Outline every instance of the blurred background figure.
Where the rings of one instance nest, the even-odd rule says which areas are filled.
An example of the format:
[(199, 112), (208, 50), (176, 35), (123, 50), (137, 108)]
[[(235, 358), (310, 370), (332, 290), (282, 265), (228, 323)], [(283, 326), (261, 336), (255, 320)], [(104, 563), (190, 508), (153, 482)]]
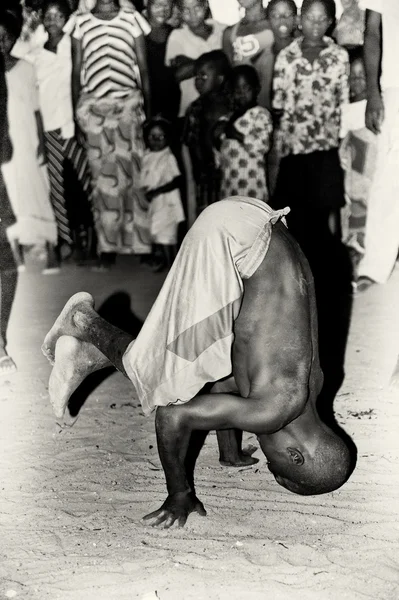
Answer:
[(377, 153), (377, 136), (366, 128), (365, 119), (367, 97), (365, 68), (363, 58), (363, 47), (360, 46), (349, 51), (350, 65), (350, 74), (349, 78), (351, 103), (343, 108), (343, 118), (342, 131), (343, 139), (340, 150), (340, 157), (345, 173), (345, 185), (346, 205), (342, 211), (343, 221), (343, 241), (349, 247), (353, 264), (355, 280), (358, 264), (365, 251), (365, 232), (368, 197), (375, 169)]
[(146, 14), (151, 30), (146, 39), (148, 69), (151, 92), (151, 115), (161, 115), (170, 121), (175, 121), (179, 112), (180, 94), (179, 86), (175, 78), (171, 67), (165, 64), (166, 50), (169, 37), (173, 29), (169, 22), (172, 12), (173, 0), (148, 0)]
[(365, 17), (365, 11), (359, 7), (359, 0), (340, 0), (343, 10), (332, 35), (338, 44), (349, 48), (363, 45), (364, 41)]
[(258, 104), (258, 97), (261, 87), (260, 81), (256, 69), (249, 65), (241, 65), (234, 68), (231, 76), (234, 111), (219, 134), (221, 174), (221, 186), (220, 199), (235, 195), (250, 196), (261, 200), (268, 201), (268, 191), (266, 175), (266, 164), (265, 157), (270, 147), (272, 131), (272, 119), (268, 110)]
[(398, 175), (399, 153), (399, 71), (398, 67), (399, 45), (399, 3), (395, 0), (364, 0), (361, 5), (366, 11), (366, 25), (364, 45), (364, 56), (366, 71), (367, 89), (366, 126), (377, 135), (377, 159), (373, 181), (369, 192), (365, 242), (365, 253), (359, 265), (358, 273), (357, 292), (364, 292), (374, 284), (387, 282), (394, 267), (398, 255), (399, 243), (399, 180)]
[(42, 7), (43, 22), (47, 38), (43, 46), (32, 51), (25, 57), (34, 65), (39, 91), (39, 100), (45, 134), (45, 146), (50, 186), (50, 197), (57, 223), (58, 237), (58, 256), (60, 260), (67, 258), (76, 250), (76, 258), (82, 258), (89, 239), (93, 223), (88, 197), (90, 193), (90, 173), (85, 152), (74, 137), (75, 131), (72, 103), (71, 77), (72, 71), (71, 37), (63, 31), (71, 13), (67, 0), (46, 0)]
[(270, 109), (271, 80), (274, 60), (272, 50), (274, 38), (262, 0), (239, 0), (240, 5), (244, 11), (244, 16), (238, 23), (226, 29), (223, 38), (223, 48), (233, 65), (244, 64), (250, 64), (256, 68), (260, 81), (261, 86), (258, 99), (259, 105)]
[(149, 33), (148, 23), (136, 10), (124, 11), (117, 0), (97, 0), (93, 11), (77, 16), (72, 43), (72, 91), (76, 122), (84, 135), (92, 177), (94, 218), (98, 242), (99, 270), (106, 270), (115, 262), (116, 254), (148, 254), (150, 250), (146, 217), (137, 198), (141, 163), (144, 147), (142, 128), (146, 113), (150, 115), (151, 103), (145, 41), (145, 34)]
[(220, 170), (216, 164), (213, 143), (213, 132), (216, 125), (222, 117), (227, 117), (231, 114), (233, 106), (231, 99), (231, 92), (229, 88), (230, 64), (222, 50), (215, 50), (198, 57), (195, 66), (195, 85), (200, 96), (187, 108), (182, 141), (188, 149), (193, 167), (193, 175), (195, 183), (195, 198), (188, 198), (188, 215), (190, 224), (210, 204), (218, 200), (220, 195)]
[(49, 197), (49, 190), (45, 160), (45, 151), (44, 134), (37, 89), (37, 83), (33, 66), (26, 61), (13, 56), (12, 49), (21, 32), (22, 24), (22, 17), (14, 11), (3, 10), (1, 14), (0, 31), (0, 50), (4, 58), (5, 74), (8, 99), (7, 112), (9, 134), (13, 150), (11, 160), (2, 165), (2, 172), (7, 192), (16, 221), (7, 231), (19, 270), (24, 268), (24, 248), (31, 246), (45, 246), (46, 266), (43, 273), (57, 273), (58, 262), (55, 250), (57, 242), (57, 228)]
[[(0, 377), (16, 371), (16, 364), (7, 352), (7, 332), (10, 315), (15, 295), (17, 283), (17, 268), (13, 253), (7, 235), (7, 228), (15, 223), (15, 218), (10, 205), (3, 179), (0, 169)], [(8, 94), (5, 70), (5, 59), (2, 46), (0, 44), (0, 167), (11, 160), (13, 150), (8, 130)], [(22, 19), (22, 8), (19, 2), (12, 0), (5, 0), (0, 8), (0, 23), (4, 23), (4, 18), (9, 18), (8, 12), (12, 13), (17, 21)]]

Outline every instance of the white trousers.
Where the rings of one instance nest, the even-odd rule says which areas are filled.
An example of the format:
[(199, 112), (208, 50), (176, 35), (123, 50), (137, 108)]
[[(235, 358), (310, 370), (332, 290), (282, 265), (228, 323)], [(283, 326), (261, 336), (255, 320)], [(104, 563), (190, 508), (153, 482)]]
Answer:
[(385, 283), (389, 278), (395, 264), (399, 248), (399, 88), (392, 88), (384, 91), (383, 97), (385, 110), (385, 118), (383, 122), (381, 132), (378, 136), (376, 168), (368, 199), (367, 217), (365, 239), (365, 254), (359, 265), (358, 276), (366, 276), (379, 283)]

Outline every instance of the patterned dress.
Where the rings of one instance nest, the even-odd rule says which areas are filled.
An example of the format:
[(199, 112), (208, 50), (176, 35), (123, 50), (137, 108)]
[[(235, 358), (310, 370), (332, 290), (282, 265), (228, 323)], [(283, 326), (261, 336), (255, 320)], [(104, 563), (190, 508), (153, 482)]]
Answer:
[(148, 236), (148, 218), (140, 203), (139, 177), (144, 146), (142, 135), (142, 125), (145, 119), (140, 77), (135, 50), (135, 39), (148, 32), (148, 23), (136, 12), (125, 12), (121, 10), (116, 17), (108, 21), (98, 19), (91, 13), (76, 16), (76, 26), (73, 36), (81, 41), (82, 55), (82, 91), (76, 111), (76, 116), (80, 126), (86, 135), (88, 159), (91, 167), (93, 191), (93, 211), (100, 253), (141, 254), (149, 253), (151, 248)]
[(268, 201), (268, 191), (265, 164), (266, 166), (265, 156), (270, 147), (272, 128), (272, 119), (267, 109), (256, 105), (248, 110), (234, 122), (234, 126), (244, 137), (243, 144), (233, 139), (225, 138), (222, 143), (220, 153), (220, 159), (222, 175), (221, 192), (220, 197), (221, 199), (236, 195), (247, 196), (261, 200)]

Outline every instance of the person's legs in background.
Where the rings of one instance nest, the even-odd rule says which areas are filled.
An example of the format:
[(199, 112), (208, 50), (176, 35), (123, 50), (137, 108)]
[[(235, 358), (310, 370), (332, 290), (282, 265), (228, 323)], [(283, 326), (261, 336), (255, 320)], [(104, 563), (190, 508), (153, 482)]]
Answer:
[(0, 220), (0, 376), (16, 371), (16, 366), (13, 360), (7, 353), (7, 331), (11, 310), (15, 295), (18, 275), (16, 265), (11, 247), (8, 241), (5, 228)]
[(365, 238), (365, 254), (359, 265), (358, 272), (358, 292), (364, 291), (375, 283), (384, 283), (388, 281), (398, 255), (399, 243), (399, 174), (398, 170), (399, 160), (399, 89), (389, 89), (384, 92), (385, 117), (380, 134), (378, 136), (377, 161), (375, 173), (368, 199), (368, 207)]

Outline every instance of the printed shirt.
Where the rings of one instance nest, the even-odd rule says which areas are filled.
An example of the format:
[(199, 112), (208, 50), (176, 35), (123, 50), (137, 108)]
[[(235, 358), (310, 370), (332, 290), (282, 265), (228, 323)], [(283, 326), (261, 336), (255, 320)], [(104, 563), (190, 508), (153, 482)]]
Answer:
[(360, 4), (361, 8), (371, 10), (380, 13), (382, 17), (382, 43), (383, 47), (382, 58), (382, 66), (381, 85), (382, 89), (393, 88), (399, 88), (399, 71), (398, 67), (399, 47), (399, 0), (361, 0)]
[(139, 88), (141, 84), (140, 75), (135, 52), (135, 39), (143, 35), (142, 21), (137, 18), (138, 12), (126, 12), (121, 10), (112, 20), (102, 20), (95, 17), (92, 13), (88, 13), (76, 16), (75, 26), (73, 37), (81, 41), (82, 49), (82, 76), (83, 92), (99, 98), (110, 96), (117, 98), (125, 97), (134, 89)]
[[(225, 26), (211, 19), (206, 22), (211, 25), (214, 30), (206, 40), (201, 37), (196, 35), (185, 25), (178, 29), (173, 30), (169, 37), (166, 51), (165, 64), (170, 67), (172, 61), (178, 56), (182, 55), (195, 60), (205, 53), (222, 48), (222, 39)], [(194, 77), (180, 82), (181, 94), (179, 116), (184, 116), (188, 107), (199, 95), (195, 87), (195, 82)]]
[(347, 51), (335, 44), (330, 38), (324, 38), (327, 45), (312, 64), (303, 56), (301, 46), (303, 37), (295, 40), (279, 53), (275, 65), (273, 87), (273, 109), (283, 111), (278, 134), (281, 155), (296, 154), (305, 154), (332, 149), (339, 146), (342, 106), (349, 103), (349, 90), (348, 81), (349, 63)]

